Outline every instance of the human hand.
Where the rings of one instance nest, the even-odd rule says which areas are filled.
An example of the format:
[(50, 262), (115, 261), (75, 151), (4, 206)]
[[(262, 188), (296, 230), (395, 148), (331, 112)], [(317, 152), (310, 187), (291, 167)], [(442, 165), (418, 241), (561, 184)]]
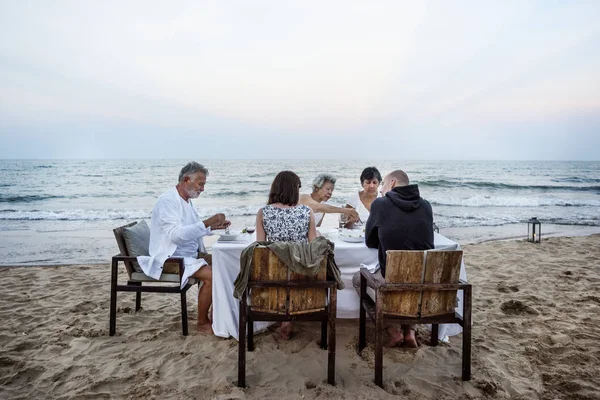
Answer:
[(349, 223), (354, 223), (358, 221), (360, 219), (358, 214), (354, 208), (345, 208), (343, 213), (345, 214)]
[(209, 218), (204, 221), (203, 221), (206, 227), (210, 227), (212, 229), (222, 229), (225, 227), (230, 225), (230, 222), (225, 219), (225, 215), (222, 213), (218, 213)]
[(224, 229), (228, 228), (231, 224), (232, 223), (228, 220), (225, 220), (220, 226), (218, 229)]

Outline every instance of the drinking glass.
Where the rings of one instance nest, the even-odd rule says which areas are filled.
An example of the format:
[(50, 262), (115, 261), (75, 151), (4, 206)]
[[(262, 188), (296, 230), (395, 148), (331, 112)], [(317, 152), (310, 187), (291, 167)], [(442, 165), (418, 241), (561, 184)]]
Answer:
[(251, 235), (255, 232), (256, 228), (256, 224), (255, 226), (256, 220), (254, 219), (249, 219), (245, 221), (245, 229), (247, 234)]
[(339, 223), (338, 230), (341, 234), (342, 229), (344, 228), (348, 221), (348, 217), (345, 214), (341, 213), (339, 215)]

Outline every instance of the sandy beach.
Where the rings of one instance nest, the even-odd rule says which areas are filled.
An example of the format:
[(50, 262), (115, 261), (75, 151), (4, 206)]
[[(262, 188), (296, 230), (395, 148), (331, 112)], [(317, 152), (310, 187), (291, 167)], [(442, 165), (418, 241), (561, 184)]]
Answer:
[[(177, 398), (218, 399), (382, 399), (395, 398), (418, 399), (599, 399), (600, 392), (600, 235), (580, 237), (547, 238), (540, 246), (518, 241), (497, 241), (464, 246), (468, 280), (474, 285), (472, 381), (460, 381), (461, 349), (460, 336), (451, 338), (449, 345), (428, 347), (429, 333), (424, 327), (417, 332), (423, 344), (416, 350), (397, 348), (384, 350), (384, 389), (373, 384), (373, 361), (372, 324), (368, 331), (368, 347), (358, 356), (355, 351), (358, 324), (356, 320), (338, 320), (335, 388), (326, 384), (326, 353), (317, 346), (319, 324), (297, 323), (294, 338), (286, 343), (266, 332), (256, 337), (256, 351), (247, 354), (247, 389), (236, 388), (238, 347), (236, 341), (192, 333), (187, 337), (181, 336), (178, 297), (173, 295), (144, 293), (141, 312), (134, 313), (134, 294), (119, 294), (117, 336), (108, 337), (109, 281), (109, 264), (53, 267), (1, 267), (0, 338), (0, 399)], [(193, 288), (187, 296), (191, 329), (197, 316)], [(127, 275), (122, 271), (119, 278), (124, 281)]]

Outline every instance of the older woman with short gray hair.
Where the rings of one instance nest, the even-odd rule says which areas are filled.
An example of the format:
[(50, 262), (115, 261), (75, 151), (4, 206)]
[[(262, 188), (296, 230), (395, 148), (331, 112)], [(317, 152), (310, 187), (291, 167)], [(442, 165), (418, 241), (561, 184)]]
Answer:
[(303, 194), (300, 196), (299, 203), (309, 206), (313, 210), (317, 227), (321, 225), (323, 218), (326, 213), (345, 214), (349, 222), (353, 223), (359, 220), (358, 213), (352, 208), (339, 207), (327, 204), (326, 203), (331, 197), (335, 186), (336, 178), (330, 174), (323, 173), (316, 176), (313, 182), (312, 194)]

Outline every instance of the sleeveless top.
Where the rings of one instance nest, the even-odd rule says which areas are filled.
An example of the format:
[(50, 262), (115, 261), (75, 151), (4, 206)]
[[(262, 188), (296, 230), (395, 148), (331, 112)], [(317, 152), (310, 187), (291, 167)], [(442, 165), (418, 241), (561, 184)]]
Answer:
[(323, 218), (325, 214), (323, 213), (314, 213), (315, 221), (315, 226), (320, 226), (320, 222), (321, 224)]
[(268, 205), (262, 208), (263, 218), (263, 225), (266, 235), (266, 239), (273, 242), (277, 241), (308, 242), (308, 236), (310, 217), (310, 208), (305, 205), (300, 205), (288, 208), (280, 208), (270, 205)]

